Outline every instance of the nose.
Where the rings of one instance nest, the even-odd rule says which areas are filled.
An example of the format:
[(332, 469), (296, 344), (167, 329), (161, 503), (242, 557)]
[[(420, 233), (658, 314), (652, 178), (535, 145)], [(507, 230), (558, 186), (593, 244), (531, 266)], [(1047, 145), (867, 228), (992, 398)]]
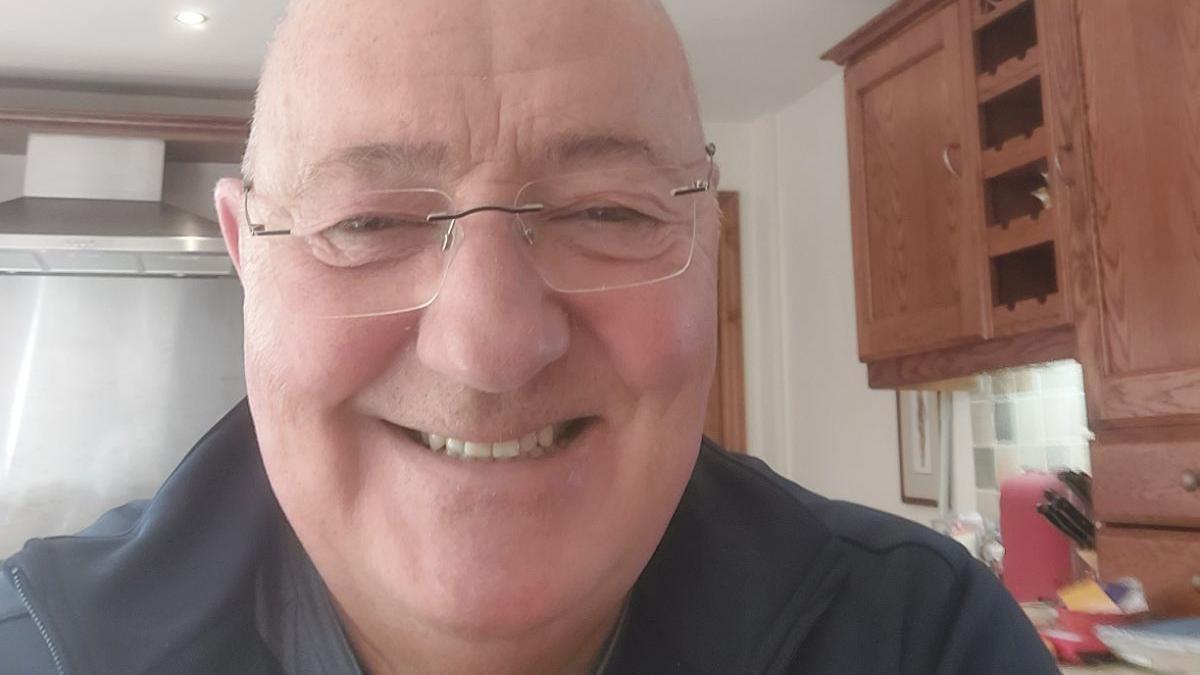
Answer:
[(502, 393), (517, 390), (566, 353), (569, 340), (569, 322), (564, 310), (531, 265), (522, 247), (526, 246), (511, 215), (491, 212), (471, 216), (456, 223), (457, 236), (451, 264), (439, 295), (422, 317), (417, 342), (417, 355), (425, 366), (475, 391)]

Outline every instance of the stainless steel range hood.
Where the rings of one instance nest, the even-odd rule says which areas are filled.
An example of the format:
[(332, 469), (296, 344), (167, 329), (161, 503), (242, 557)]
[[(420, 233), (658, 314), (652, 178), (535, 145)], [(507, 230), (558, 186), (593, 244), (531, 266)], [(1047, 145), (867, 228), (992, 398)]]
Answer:
[(24, 197), (0, 204), (0, 273), (49, 275), (188, 276), (230, 276), (234, 271), (216, 223), (161, 202), (164, 149), (162, 141), (39, 135), (30, 136)]

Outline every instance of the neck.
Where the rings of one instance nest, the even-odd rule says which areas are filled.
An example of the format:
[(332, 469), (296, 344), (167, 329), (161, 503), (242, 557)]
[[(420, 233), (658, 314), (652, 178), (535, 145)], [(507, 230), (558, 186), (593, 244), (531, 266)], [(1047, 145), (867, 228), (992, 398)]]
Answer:
[(599, 611), (541, 626), (519, 637), (492, 638), (462, 635), (395, 620), (363, 622), (357, 620), (338, 603), (338, 610), (348, 639), (364, 671), (372, 675), (411, 675), (434, 672), (447, 675), (521, 675), (531, 673), (550, 675), (588, 675), (602, 656), (620, 619), (626, 598), (622, 598)]

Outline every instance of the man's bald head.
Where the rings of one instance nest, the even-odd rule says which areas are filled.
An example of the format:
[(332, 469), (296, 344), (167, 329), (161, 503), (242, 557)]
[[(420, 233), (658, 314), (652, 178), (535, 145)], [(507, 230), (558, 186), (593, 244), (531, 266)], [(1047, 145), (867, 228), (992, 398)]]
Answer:
[[(464, 104), (473, 96), (472, 82), (489, 92), (497, 82), (585, 61), (618, 58), (628, 66), (628, 88), (654, 88), (661, 105), (687, 140), (663, 139), (683, 153), (701, 145), (699, 110), (690, 70), (675, 28), (659, 0), (358, 0), (350, 4), (336, 0), (293, 0), (268, 52), (258, 90), (253, 127), (243, 172), (261, 187), (286, 193), (295, 188), (299, 172), (323, 150), (307, 147), (315, 134), (343, 124), (357, 111), (387, 116), (387, 91), (401, 87), (410, 106), (438, 106), (438, 114), (457, 118), (464, 114), (442, 96), (455, 81)], [(407, 109), (395, 111), (394, 127), (413, 121)], [(431, 93), (427, 103), (421, 101), (422, 90)]]

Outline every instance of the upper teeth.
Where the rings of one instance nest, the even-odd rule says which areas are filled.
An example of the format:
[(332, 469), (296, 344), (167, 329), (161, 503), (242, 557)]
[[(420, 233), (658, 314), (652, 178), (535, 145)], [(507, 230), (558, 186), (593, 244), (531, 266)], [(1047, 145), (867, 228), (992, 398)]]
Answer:
[(489, 459), (504, 460), (513, 459), (523, 456), (540, 457), (550, 448), (554, 446), (556, 436), (560, 431), (553, 426), (548, 426), (521, 438), (492, 443), (471, 441), (422, 432), (420, 437), (431, 450), (439, 452), (444, 451), (448, 456), (468, 459)]

